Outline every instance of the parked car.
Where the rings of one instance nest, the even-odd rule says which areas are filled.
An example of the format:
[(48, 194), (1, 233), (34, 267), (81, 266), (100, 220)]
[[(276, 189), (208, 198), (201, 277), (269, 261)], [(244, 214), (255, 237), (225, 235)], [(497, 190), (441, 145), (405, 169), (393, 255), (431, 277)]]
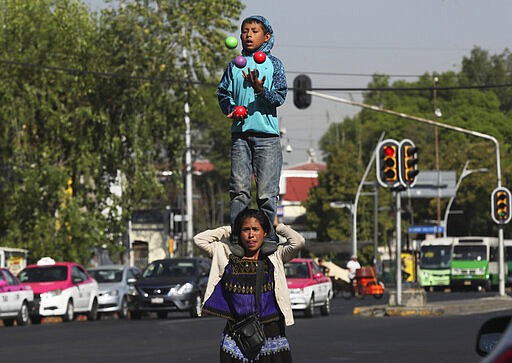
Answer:
[(35, 264), (29, 265), (22, 270), (18, 275), (19, 280), (23, 285), (31, 287), (34, 293), (34, 302), (31, 314), (32, 322), (36, 324), (40, 323), (43, 317), (58, 316), (62, 317), (65, 322), (71, 321), (75, 318), (75, 313), (86, 313), (88, 320), (96, 320), (98, 315), (98, 283), (88, 273), (84, 267), (77, 263), (71, 262), (55, 262), (52, 258), (44, 257)]
[(501, 363), (512, 361), (512, 316), (507, 314), (500, 316), (494, 317), (486, 321), (481, 327), (477, 335), (476, 350), (479, 355), (485, 357), (480, 363)]
[(130, 315), (132, 319), (140, 319), (142, 314), (152, 312), (156, 313), (159, 318), (166, 318), (169, 312), (176, 311), (188, 311), (191, 317), (197, 317), (200, 313), (203, 298), (207, 283), (211, 263), (209, 259), (197, 258), (173, 258), (153, 261), (145, 268), (140, 279), (134, 284), (135, 288), (133, 292), (129, 297)]
[(89, 274), (97, 281), (99, 286), (98, 309), (98, 313), (117, 313), (120, 318), (125, 318), (129, 315), (128, 302), (128, 296), (134, 288), (134, 284), (141, 275), (141, 271), (137, 267), (133, 267), (120, 265), (106, 265), (88, 269)]
[(34, 300), (34, 295), (32, 289), (28, 286), (22, 285), (15, 275), (14, 275), (6, 268), (0, 268), (0, 319), (3, 319), (4, 326), (13, 326), (15, 320), (18, 326), (30, 324), (30, 318), (29, 313)]
[(302, 311), (308, 317), (313, 317), (316, 308), (320, 308), (321, 315), (330, 315), (330, 300), (333, 296), (332, 283), (330, 278), (323, 273), (323, 269), (312, 259), (306, 258), (296, 258), (285, 264), (285, 270), (292, 308), (293, 311)]

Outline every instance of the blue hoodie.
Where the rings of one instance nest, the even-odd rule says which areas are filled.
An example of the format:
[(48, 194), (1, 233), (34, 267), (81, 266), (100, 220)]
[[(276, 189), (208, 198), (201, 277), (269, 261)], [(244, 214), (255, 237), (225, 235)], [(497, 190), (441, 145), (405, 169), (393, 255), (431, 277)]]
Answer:
[[(257, 50), (264, 52), (267, 57), (264, 63), (258, 64), (254, 61), (252, 53), (242, 49), (242, 55), (247, 59), (247, 65), (243, 68), (238, 68), (232, 59), (229, 63), (218, 86), (218, 99), (221, 110), (226, 115), (232, 112), (237, 105), (244, 105), (248, 110), (248, 117), (242, 121), (233, 121), (231, 129), (232, 133), (250, 132), (276, 135), (280, 134), (277, 115), (277, 107), (284, 103), (287, 92), (287, 85), (284, 67), (281, 61), (270, 53), (274, 43), (274, 35), (270, 23), (264, 17), (257, 15), (246, 18), (242, 23), (249, 19), (256, 19), (262, 22), (267, 30), (271, 35), (270, 39)], [(256, 94), (253, 89), (243, 78), (242, 71), (248, 72), (248, 67), (252, 70), (257, 69), (259, 73), (258, 79), (266, 76), (262, 93)]]

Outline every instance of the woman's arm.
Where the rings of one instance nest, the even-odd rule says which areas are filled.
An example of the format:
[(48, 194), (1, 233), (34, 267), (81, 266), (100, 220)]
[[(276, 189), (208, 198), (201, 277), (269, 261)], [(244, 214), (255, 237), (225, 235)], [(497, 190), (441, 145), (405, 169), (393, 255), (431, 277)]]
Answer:
[(195, 235), (193, 239), (196, 246), (209, 254), (210, 258), (213, 254), (213, 248), (212, 243), (217, 242), (228, 242), (231, 235), (231, 226), (223, 226), (215, 229), (206, 230)]
[(287, 241), (284, 245), (280, 245), (277, 252), (280, 256), (283, 262), (287, 262), (294, 258), (299, 253), (297, 252), (305, 246), (305, 240), (303, 236), (288, 226), (281, 223), (276, 226), (276, 233), (279, 235), (284, 237)]

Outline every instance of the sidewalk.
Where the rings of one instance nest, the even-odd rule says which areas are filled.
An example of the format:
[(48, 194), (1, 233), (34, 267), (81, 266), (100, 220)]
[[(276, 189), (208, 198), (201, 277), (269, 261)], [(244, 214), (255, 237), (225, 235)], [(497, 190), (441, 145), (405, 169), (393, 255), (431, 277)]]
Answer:
[(512, 297), (508, 296), (496, 296), (494, 297), (487, 297), (479, 299), (456, 300), (450, 301), (427, 303), (422, 306), (394, 306), (386, 305), (355, 307), (353, 310), (353, 315), (358, 315), (368, 317), (399, 316), (430, 316), (453, 315), (465, 315), (485, 313), (499, 311), (507, 311), (512, 314)]

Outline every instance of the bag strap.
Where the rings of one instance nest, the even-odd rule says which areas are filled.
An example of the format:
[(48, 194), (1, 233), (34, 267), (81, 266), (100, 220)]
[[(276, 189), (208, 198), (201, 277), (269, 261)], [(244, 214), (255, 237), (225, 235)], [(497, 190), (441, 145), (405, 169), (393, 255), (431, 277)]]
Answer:
[(258, 314), (261, 291), (263, 276), (263, 267), (264, 261), (258, 261), (257, 264), (256, 283), (254, 292), (255, 298), (255, 306), (256, 314)]

